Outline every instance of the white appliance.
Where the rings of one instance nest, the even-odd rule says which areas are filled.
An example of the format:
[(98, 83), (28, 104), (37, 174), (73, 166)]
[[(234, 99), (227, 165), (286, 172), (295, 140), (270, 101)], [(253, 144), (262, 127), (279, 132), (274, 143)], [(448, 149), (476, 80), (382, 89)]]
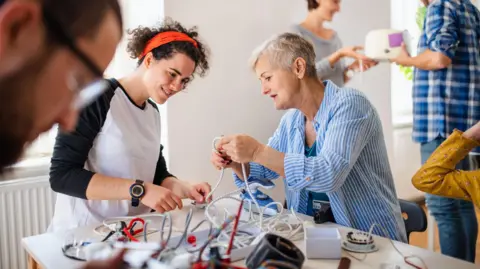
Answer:
[(411, 55), (411, 37), (407, 30), (402, 31), (393, 29), (379, 29), (370, 31), (366, 36), (365, 41), (364, 52), (366, 56), (375, 60), (380, 61), (387, 61), (398, 56), (401, 51), (401, 44), (403, 43), (407, 46), (407, 50)]

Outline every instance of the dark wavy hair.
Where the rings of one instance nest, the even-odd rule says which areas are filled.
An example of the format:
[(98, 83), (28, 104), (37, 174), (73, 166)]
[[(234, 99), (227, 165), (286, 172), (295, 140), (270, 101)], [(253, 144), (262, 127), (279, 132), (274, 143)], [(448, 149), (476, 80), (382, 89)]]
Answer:
[(151, 51), (156, 60), (167, 59), (171, 58), (176, 53), (182, 53), (186, 55), (195, 62), (195, 69), (194, 73), (198, 74), (202, 77), (206, 74), (209, 69), (209, 65), (208, 61), (209, 51), (207, 47), (198, 38), (198, 34), (196, 26), (188, 29), (183, 26), (178, 22), (171, 19), (171, 18), (167, 18), (157, 27), (145, 27), (141, 26), (127, 32), (130, 36), (129, 42), (127, 46), (127, 51), (132, 59), (137, 59), (139, 66), (143, 61), (144, 57), (138, 59), (143, 51), (148, 41), (156, 35), (162, 32), (173, 31), (184, 33), (197, 42), (197, 48), (191, 42), (185, 41), (175, 41), (159, 46)]
[(311, 10), (317, 9), (319, 5), (317, 1), (318, 0), (307, 0), (308, 8), (309, 12)]

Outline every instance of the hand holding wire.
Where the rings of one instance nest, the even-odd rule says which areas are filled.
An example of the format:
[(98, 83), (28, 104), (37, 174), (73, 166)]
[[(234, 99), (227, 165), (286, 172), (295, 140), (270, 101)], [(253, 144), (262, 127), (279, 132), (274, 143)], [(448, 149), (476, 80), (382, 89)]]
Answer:
[(182, 200), (170, 190), (166, 188), (152, 184), (148, 183), (144, 185), (146, 190), (145, 192), (145, 196), (141, 199), (141, 203), (151, 208), (160, 213), (162, 213), (176, 209), (177, 207), (180, 209), (183, 207)]
[(247, 135), (233, 135), (231, 136), (223, 137), (217, 145), (216, 149), (225, 154), (230, 156), (231, 160), (238, 163), (246, 163), (254, 161), (255, 157), (258, 153), (264, 146), (259, 142), (253, 138)]
[(211, 185), (206, 182), (201, 182), (203, 183), (194, 184), (190, 187), (189, 194), (189, 198), (199, 203), (209, 202), (213, 199), (209, 195), (211, 192)]
[(223, 153), (213, 150), (211, 155), (211, 159), (210, 160), (213, 166), (218, 170), (224, 169), (227, 168), (231, 168), (232, 164), (233, 164), (232, 161), (229, 156)]

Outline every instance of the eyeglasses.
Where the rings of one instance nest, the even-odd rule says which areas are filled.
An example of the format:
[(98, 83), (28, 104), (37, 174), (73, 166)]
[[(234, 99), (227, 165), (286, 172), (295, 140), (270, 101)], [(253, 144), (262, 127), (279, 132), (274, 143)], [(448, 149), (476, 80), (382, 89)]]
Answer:
[(44, 6), (43, 11), (43, 17), (46, 29), (54, 35), (58, 42), (67, 47), (90, 71), (94, 75), (95, 79), (85, 86), (80, 87), (78, 84), (74, 88), (70, 88), (76, 95), (73, 104), (74, 109), (80, 110), (87, 106), (106, 90), (109, 86), (108, 82), (103, 79), (103, 73), (99, 67), (83, 52), (75, 45), (75, 39), (55, 18)]

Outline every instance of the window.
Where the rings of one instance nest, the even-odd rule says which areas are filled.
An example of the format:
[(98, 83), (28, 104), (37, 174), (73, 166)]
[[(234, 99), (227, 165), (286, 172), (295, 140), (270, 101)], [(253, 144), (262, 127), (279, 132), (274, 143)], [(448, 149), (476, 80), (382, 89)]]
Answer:
[[(411, 123), (413, 119), (412, 111), (413, 107), (412, 94), (412, 81), (407, 79), (404, 74), (400, 71), (400, 67), (396, 65), (392, 65), (391, 68), (392, 114), (392, 120), (394, 125), (409, 123)], [(412, 42), (413, 54), (415, 54), (415, 49), (418, 42), (418, 38), (420, 34), (420, 30), (416, 23), (416, 13), (419, 6), (420, 8), (420, 1), (416, 0), (401, 1), (395, 0), (391, 0), (391, 25), (393, 29), (408, 30), (413, 39)]]

